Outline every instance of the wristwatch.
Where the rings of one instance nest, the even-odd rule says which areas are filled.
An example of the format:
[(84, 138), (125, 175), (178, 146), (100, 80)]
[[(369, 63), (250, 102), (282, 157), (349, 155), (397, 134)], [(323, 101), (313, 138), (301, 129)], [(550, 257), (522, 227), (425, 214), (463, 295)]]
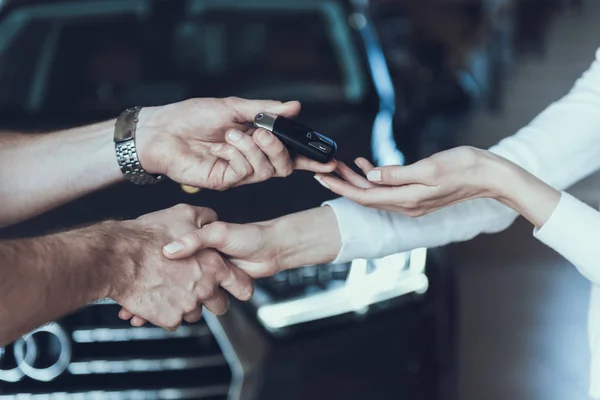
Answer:
[(122, 172), (128, 180), (137, 185), (155, 184), (162, 180), (162, 176), (149, 174), (143, 169), (140, 163), (136, 148), (135, 138), (136, 128), (138, 121), (138, 117), (141, 107), (134, 107), (123, 111), (116, 121), (114, 133), (114, 141), (116, 154), (116, 158)]

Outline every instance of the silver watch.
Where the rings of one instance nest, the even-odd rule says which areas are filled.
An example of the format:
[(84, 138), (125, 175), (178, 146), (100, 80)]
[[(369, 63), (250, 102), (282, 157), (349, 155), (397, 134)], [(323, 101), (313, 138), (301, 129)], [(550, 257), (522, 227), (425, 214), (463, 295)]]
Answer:
[(114, 137), (114, 141), (117, 161), (123, 174), (133, 183), (139, 185), (155, 184), (162, 180), (162, 176), (149, 174), (142, 167), (140, 163), (136, 148), (135, 139), (136, 128), (141, 107), (135, 107), (126, 110), (118, 117), (115, 124)]

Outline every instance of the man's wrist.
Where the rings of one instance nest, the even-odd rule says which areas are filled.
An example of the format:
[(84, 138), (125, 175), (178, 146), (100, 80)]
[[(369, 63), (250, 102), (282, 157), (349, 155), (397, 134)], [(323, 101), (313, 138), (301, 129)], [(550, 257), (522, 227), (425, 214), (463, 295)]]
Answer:
[(156, 112), (159, 107), (143, 107), (138, 114), (138, 122), (136, 128), (136, 148), (141, 167), (148, 173), (157, 175), (164, 174), (165, 170), (161, 163), (160, 146), (153, 146), (157, 141), (157, 137), (160, 132), (155, 116)]
[(93, 289), (94, 293), (94, 299), (113, 298), (119, 294), (135, 276), (136, 266), (135, 254), (139, 244), (144, 242), (144, 238), (138, 237), (140, 233), (135, 230), (133, 226), (134, 221), (122, 221), (108, 220), (84, 229), (90, 232), (81, 232), (91, 241), (102, 244), (98, 246), (91, 243), (88, 247), (96, 250), (96, 263), (98, 283)]
[(268, 242), (273, 243), (279, 264), (282, 270), (296, 268), (308, 265), (319, 264), (334, 261), (341, 247), (341, 238), (336, 217), (331, 207), (325, 206), (286, 216), (265, 223), (268, 229)]

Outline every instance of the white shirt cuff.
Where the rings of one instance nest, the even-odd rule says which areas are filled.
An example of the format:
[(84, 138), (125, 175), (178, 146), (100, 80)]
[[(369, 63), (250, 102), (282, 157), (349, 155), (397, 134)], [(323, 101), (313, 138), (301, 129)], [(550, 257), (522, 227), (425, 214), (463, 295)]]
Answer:
[(377, 240), (376, 238), (381, 236), (382, 231), (380, 211), (375, 209), (364, 207), (352, 201), (345, 198), (339, 198), (331, 201), (324, 202), (322, 206), (328, 206), (332, 208), (336, 216), (342, 241), (342, 245), (339, 253), (333, 263), (340, 263), (349, 262), (358, 258), (366, 258), (364, 259), (377, 258), (382, 252), (383, 240)]
[(567, 193), (563, 191), (558, 204), (548, 220), (540, 229), (534, 229), (534, 236), (542, 242), (556, 251), (576, 266), (582, 274), (596, 285), (600, 285), (600, 268), (598, 268), (598, 257), (600, 253), (598, 243), (598, 232), (600, 232), (600, 213)]

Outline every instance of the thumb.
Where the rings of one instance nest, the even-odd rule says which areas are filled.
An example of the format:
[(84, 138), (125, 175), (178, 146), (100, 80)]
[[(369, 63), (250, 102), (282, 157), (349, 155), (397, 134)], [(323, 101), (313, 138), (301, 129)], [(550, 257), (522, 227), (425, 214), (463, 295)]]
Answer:
[(178, 239), (164, 246), (162, 250), (165, 257), (174, 260), (186, 258), (191, 256), (201, 250), (209, 248), (219, 249), (224, 247), (227, 241), (227, 224), (222, 222), (215, 222), (201, 228), (185, 235)]

